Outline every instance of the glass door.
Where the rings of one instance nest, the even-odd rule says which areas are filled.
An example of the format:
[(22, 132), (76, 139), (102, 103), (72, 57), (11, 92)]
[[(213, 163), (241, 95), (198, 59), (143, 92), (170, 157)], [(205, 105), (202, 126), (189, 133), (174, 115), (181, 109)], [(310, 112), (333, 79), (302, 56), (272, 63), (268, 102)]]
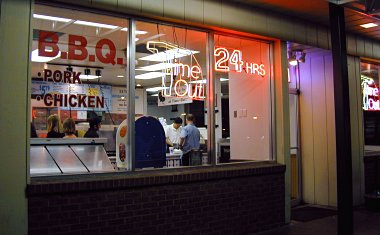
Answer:
[(299, 87), (299, 70), (298, 66), (289, 66), (288, 71), (289, 93), (289, 104), (290, 126), (290, 142), (291, 174), (291, 192), (292, 206), (298, 205), (302, 199), (302, 180), (301, 167), (302, 169), (301, 160), (300, 142), (299, 113), (299, 96), (300, 92)]

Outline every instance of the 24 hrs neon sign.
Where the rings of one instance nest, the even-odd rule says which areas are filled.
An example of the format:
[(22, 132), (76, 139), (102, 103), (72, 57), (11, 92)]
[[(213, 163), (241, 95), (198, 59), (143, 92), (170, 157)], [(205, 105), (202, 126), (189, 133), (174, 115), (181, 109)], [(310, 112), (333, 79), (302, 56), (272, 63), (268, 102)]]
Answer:
[(236, 72), (240, 73), (244, 71), (249, 74), (264, 76), (266, 73), (264, 64), (260, 64), (248, 62), (244, 62), (242, 59), (242, 51), (234, 49), (231, 53), (227, 48), (222, 47), (218, 47), (214, 49), (215, 63), (215, 70), (222, 72)]

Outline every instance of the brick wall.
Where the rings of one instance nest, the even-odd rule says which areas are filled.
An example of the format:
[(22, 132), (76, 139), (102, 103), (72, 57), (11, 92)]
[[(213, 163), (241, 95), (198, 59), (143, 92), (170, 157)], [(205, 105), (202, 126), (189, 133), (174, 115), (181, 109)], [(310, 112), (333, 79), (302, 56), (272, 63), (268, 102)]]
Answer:
[(127, 234), (247, 234), (276, 227), (284, 224), (284, 187), (284, 166), (275, 164), (265, 164), (260, 166), (254, 165), (246, 165), (177, 170), (170, 172), (166, 171), (146, 173), (138, 173), (127, 176), (118, 174), (99, 179), (76, 179), (36, 180), (28, 187), (29, 227), (29, 234)]

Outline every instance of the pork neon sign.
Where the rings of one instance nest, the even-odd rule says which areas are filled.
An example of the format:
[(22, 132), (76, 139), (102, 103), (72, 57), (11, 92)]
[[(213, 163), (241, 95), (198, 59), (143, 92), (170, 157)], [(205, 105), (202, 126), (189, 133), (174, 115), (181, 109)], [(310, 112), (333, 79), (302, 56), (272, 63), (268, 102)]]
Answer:
[(376, 111), (380, 110), (379, 90), (375, 83), (374, 79), (362, 75), (361, 77), (361, 81), (363, 97), (363, 110), (372, 111)]

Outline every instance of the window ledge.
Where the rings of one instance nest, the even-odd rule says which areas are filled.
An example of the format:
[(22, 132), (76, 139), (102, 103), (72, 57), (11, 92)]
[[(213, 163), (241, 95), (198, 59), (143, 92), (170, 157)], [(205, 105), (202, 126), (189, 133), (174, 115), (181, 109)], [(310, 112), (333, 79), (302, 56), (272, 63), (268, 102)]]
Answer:
[(109, 190), (125, 188), (145, 187), (155, 185), (180, 184), (190, 182), (216, 180), (228, 178), (256, 176), (275, 174), (281, 174), (285, 172), (285, 166), (271, 161), (260, 162), (229, 164), (220, 165), (212, 167), (194, 167), (158, 170), (152, 170), (129, 172), (123, 172), (102, 174), (82, 175), (72, 175), (48, 177), (37, 177), (31, 178), (31, 183), (27, 187), (27, 195), (31, 196), (43, 194), (52, 194), (89, 191)]

